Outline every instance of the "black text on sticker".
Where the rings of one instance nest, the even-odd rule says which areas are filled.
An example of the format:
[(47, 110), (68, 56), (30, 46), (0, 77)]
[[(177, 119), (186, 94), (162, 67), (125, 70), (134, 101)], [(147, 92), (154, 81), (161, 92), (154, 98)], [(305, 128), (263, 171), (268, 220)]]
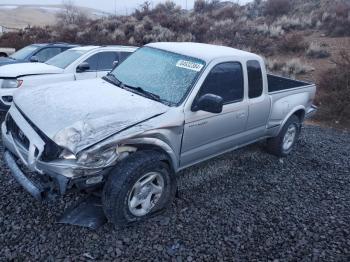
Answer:
[(179, 67), (191, 70), (198, 72), (203, 68), (203, 65), (198, 63), (190, 62), (192, 61), (179, 60), (176, 65), (178, 67)]

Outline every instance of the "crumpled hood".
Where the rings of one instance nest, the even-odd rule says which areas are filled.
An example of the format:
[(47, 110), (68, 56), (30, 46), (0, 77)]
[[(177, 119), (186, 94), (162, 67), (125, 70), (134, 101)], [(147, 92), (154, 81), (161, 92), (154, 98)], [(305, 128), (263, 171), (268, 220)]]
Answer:
[(101, 79), (79, 81), (62, 83), (46, 86), (19, 89), (15, 94), (14, 99), (15, 104), (28, 119), (57, 144), (66, 148), (75, 153), (108, 137), (132, 126), (166, 112), (170, 108), (160, 103), (122, 89), (107, 82)]
[(19, 76), (31, 75), (46, 74), (52, 74), (63, 73), (64, 71), (63, 69), (43, 63), (18, 63), (14, 64), (10, 64), (2, 66), (0, 66), (0, 78), (2, 77), (6, 77), (15, 78)]

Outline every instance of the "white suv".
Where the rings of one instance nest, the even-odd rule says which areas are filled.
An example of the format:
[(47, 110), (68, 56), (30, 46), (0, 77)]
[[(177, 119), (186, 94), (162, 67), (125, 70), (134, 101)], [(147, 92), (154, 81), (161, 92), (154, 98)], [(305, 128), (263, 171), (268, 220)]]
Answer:
[(13, 93), (19, 88), (23, 88), (67, 81), (71, 81), (96, 78), (104, 76), (119, 63), (126, 59), (129, 55), (137, 49), (136, 47), (116, 46), (85, 46), (70, 49), (52, 58), (44, 63), (24, 63), (7, 65), (0, 67), (0, 110), (7, 111), (12, 102)]

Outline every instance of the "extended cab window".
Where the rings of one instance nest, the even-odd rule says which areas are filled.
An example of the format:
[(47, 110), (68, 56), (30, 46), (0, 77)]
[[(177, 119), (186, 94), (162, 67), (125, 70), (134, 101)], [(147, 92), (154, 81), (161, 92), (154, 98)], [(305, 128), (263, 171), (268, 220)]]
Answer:
[(116, 52), (103, 52), (99, 54), (98, 63), (98, 71), (108, 71), (112, 69), (113, 67), (113, 63), (116, 61), (118, 61), (118, 53)]
[(242, 100), (244, 95), (244, 84), (242, 67), (240, 63), (236, 62), (227, 62), (216, 65), (211, 71), (204, 82), (199, 93), (199, 97), (206, 94), (213, 94), (222, 97), (225, 104), (234, 102)]
[(249, 98), (254, 98), (259, 97), (262, 95), (263, 89), (263, 83), (262, 72), (261, 67), (259, 62), (257, 61), (252, 60), (247, 62), (248, 79), (249, 85)]

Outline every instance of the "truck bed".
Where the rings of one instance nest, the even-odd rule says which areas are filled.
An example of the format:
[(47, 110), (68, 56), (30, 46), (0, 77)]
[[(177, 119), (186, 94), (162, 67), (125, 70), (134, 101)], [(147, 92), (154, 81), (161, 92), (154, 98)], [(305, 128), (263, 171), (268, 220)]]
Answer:
[(269, 136), (273, 137), (277, 135), (284, 121), (288, 118), (290, 113), (302, 110), (305, 117), (311, 116), (316, 110), (316, 109), (312, 104), (316, 91), (316, 85), (311, 83), (291, 79), (274, 75), (267, 74), (269, 96), (271, 100), (271, 111), (270, 118), (268, 124)]
[(274, 92), (281, 91), (289, 89), (301, 87), (306, 86), (311, 84), (306, 82), (301, 81), (274, 75), (271, 74), (267, 74), (268, 84), (268, 89), (269, 93)]

